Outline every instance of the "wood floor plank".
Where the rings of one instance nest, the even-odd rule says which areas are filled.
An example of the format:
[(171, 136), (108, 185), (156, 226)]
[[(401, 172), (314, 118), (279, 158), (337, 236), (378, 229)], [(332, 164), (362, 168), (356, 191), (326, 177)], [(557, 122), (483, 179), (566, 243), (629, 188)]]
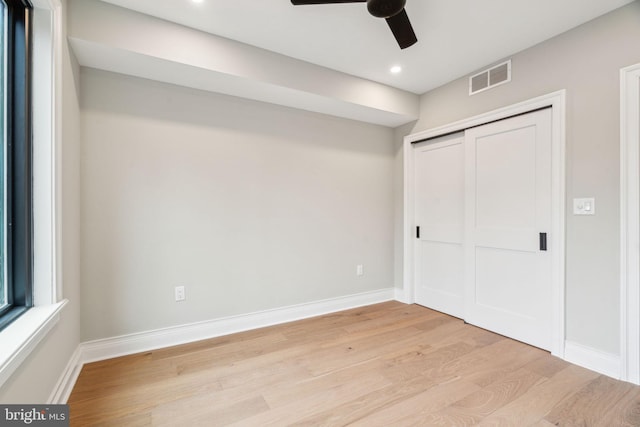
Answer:
[(385, 364), (384, 375), (396, 382), (401, 382), (412, 378), (418, 375), (436, 381), (440, 382), (448, 380), (456, 376), (455, 372), (443, 370), (442, 367), (450, 361), (472, 352), (476, 347), (464, 342), (460, 342), (441, 347), (433, 350), (427, 347), (392, 358), (385, 359)]
[(118, 418), (111, 419), (96, 423), (91, 426), (95, 427), (118, 427), (122, 426), (133, 427), (146, 427), (154, 425), (153, 424), (151, 413), (145, 413), (135, 414)]
[(532, 387), (539, 383), (543, 377), (524, 369), (520, 369), (486, 387), (466, 396), (462, 399), (455, 402), (437, 413), (432, 414), (424, 419), (427, 426), (431, 424), (433, 419), (439, 423), (443, 420), (450, 420), (451, 425), (477, 425), (484, 418), (490, 415), (498, 409), (506, 405), (525, 393)]
[[(478, 425), (483, 427), (494, 426), (530, 425), (542, 419), (558, 404), (574, 394), (588, 383), (598, 377), (597, 373), (580, 367), (568, 365), (563, 370), (534, 386), (518, 398), (498, 409), (482, 420)], [(557, 365), (551, 360), (551, 364)]]
[(181, 374), (209, 372), (210, 373), (215, 372), (219, 377), (223, 377), (277, 364), (284, 360), (292, 359), (296, 357), (302, 356), (312, 351), (316, 350), (316, 346), (304, 344), (299, 346), (291, 345), (281, 345), (282, 349), (272, 348), (271, 351), (265, 352), (245, 358), (241, 357), (222, 360), (213, 359), (209, 360), (191, 360), (185, 359), (181, 361), (177, 368)]
[(529, 426), (530, 427), (555, 427), (555, 425), (549, 422), (544, 419), (541, 419), (534, 423)]
[(136, 384), (129, 388), (123, 386), (115, 388), (105, 388), (102, 392), (95, 393), (89, 398), (73, 393), (68, 402), (73, 409), (73, 418), (83, 421), (81, 425), (90, 425), (103, 417), (120, 418), (141, 412), (148, 412), (155, 406), (200, 393), (207, 393), (211, 391), (221, 390), (221, 386), (215, 378), (199, 375), (190, 375), (186, 376), (179, 375), (160, 381), (150, 379), (148, 384)]
[(540, 358), (548, 356), (548, 353), (536, 348), (511, 340), (502, 340), (494, 344), (484, 347), (477, 352), (473, 356), (482, 358), (474, 365), (468, 363), (460, 373), (473, 382), (482, 387), (488, 386), (494, 382), (508, 375), (512, 372)]
[(178, 363), (186, 357), (190, 360), (216, 358), (223, 361), (225, 357), (240, 358), (247, 357), (264, 352), (266, 348), (274, 347), (282, 345), (287, 339), (282, 333), (278, 333), (265, 331), (261, 331), (259, 335), (251, 336), (244, 336), (237, 340), (228, 337), (224, 337), (188, 344), (188, 349), (184, 346), (178, 346), (152, 351), (151, 356), (153, 360), (171, 359), (174, 363)]
[(207, 406), (191, 407), (189, 411), (179, 410), (180, 411), (164, 408), (152, 412), (152, 425), (157, 426), (202, 426), (213, 427), (230, 425), (250, 418), (259, 414), (269, 412), (269, 407), (261, 396), (254, 396), (240, 401), (219, 407), (213, 412), (211, 406)]
[(381, 312), (393, 312), (402, 308), (398, 303), (383, 303), (383, 304), (358, 308), (330, 314), (314, 318), (297, 321), (278, 326), (286, 337), (292, 339), (298, 339), (315, 335), (320, 336), (324, 334), (330, 333), (332, 329), (338, 329), (345, 325), (351, 325), (376, 317), (376, 313)]
[(319, 390), (329, 389), (337, 384), (344, 384), (355, 380), (359, 381), (363, 381), (370, 377), (380, 378), (385, 376), (381, 372), (381, 362), (378, 360), (368, 360), (365, 362), (356, 364), (344, 369), (332, 371), (326, 374), (318, 376), (309, 376), (305, 378), (299, 377), (291, 377), (284, 381), (276, 387), (265, 389), (263, 392), (265, 399), (272, 408), (284, 406), (294, 401), (316, 395)]
[(302, 419), (297, 423), (303, 425), (351, 425), (361, 419), (385, 409), (420, 393), (436, 383), (430, 383), (423, 378), (417, 377), (401, 383), (393, 383), (383, 388), (371, 391), (364, 395), (349, 399), (310, 417)]
[(361, 376), (355, 381), (334, 384), (330, 387), (316, 390), (314, 394), (301, 398), (297, 397), (286, 404), (273, 408), (269, 411), (246, 419), (231, 425), (254, 426), (286, 426), (296, 424), (301, 420), (335, 407), (336, 403), (358, 398), (369, 393), (373, 390), (382, 389), (390, 384), (388, 380), (379, 374)]
[(627, 393), (604, 413), (599, 423), (600, 426), (619, 426), (623, 427), (640, 426), (640, 390), (628, 384), (624, 385), (629, 389)]
[(545, 355), (525, 365), (525, 368), (533, 372), (545, 377), (550, 378), (567, 368), (571, 366), (571, 364), (559, 358), (551, 356), (550, 358)]
[(343, 369), (351, 365), (361, 363), (378, 358), (390, 351), (396, 350), (398, 342), (401, 346), (414, 345), (422, 341), (419, 330), (413, 327), (409, 327), (377, 335), (364, 339), (359, 339), (334, 346), (328, 346), (319, 350), (311, 357), (304, 357), (300, 358), (300, 363), (304, 364), (313, 375), (322, 375), (336, 370)]
[[(149, 354), (142, 354), (100, 362), (86, 364), (83, 368), (74, 388), (77, 392), (77, 396), (89, 397), (94, 393), (102, 393), (105, 388), (118, 387), (123, 387), (128, 388), (140, 384), (144, 384), (148, 383), (149, 379), (160, 380), (174, 377), (177, 373), (176, 366), (169, 362), (164, 362), (161, 366), (157, 364), (151, 363), (151, 358)], [(110, 376), (105, 376), (103, 372), (109, 372)]]
[(260, 329), (85, 365), (69, 399), (71, 426), (270, 426), (462, 426), (471, 425), (492, 426), (640, 426), (640, 387), (617, 381), (557, 359), (544, 351), (467, 324), (460, 320), (420, 306), (388, 302)]
[(604, 415), (634, 386), (603, 376), (598, 376), (576, 392), (573, 396), (554, 408), (554, 409), (545, 419), (551, 423), (557, 425), (593, 426), (602, 425), (610, 425), (610, 419), (603, 420)]
[(474, 384), (467, 382), (460, 378), (454, 379), (428, 388), (423, 392), (388, 407), (375, 412), (353, 423), (354, 426), (362, 427), (371, 426), (390, 426), (399, 427), (419, 425), (425, 425), (424, 420), (432, 414), (437, 413), (451, 404), (481, 389)]
[(383, 316), (367, 316), (367, 319), (356, 323), (349, 324), (344, 326), (345, 330), (352, 334), (363, 331), (377, 331), (380, 333), (392, 329), (397, 329), (402, 327), (409, 326), (419, 323), (423, 323), (428, 320), (439, 318), (451, 319), (450, 317), (434, 311), (430, 313), (426, 314), (421, 310), (417, 310), (409, 306), (401, 307), (387, 313)]

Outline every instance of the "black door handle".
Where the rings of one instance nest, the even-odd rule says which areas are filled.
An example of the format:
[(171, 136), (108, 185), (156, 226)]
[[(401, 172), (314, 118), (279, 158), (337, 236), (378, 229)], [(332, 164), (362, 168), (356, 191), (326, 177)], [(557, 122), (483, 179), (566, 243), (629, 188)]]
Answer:
[(416, 229), (416, 238), (419, 239), (420, 239), (420, 226), (417, 226)]
[(539, 247), (540, 251), (547, 251), (547, 233), (539, 233)]

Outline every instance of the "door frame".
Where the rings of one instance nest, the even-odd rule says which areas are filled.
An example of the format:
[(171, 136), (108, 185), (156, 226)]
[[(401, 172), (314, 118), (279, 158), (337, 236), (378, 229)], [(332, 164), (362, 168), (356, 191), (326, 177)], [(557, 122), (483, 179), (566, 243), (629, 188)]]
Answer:
[(640, 183), (640, 64), (620, 69), (620, 138), (620, 207), (621, 221), (620, 248), (621, 252), (620, 281), (620, 331), (621, 379), (640, 385), (640, 223)]
[(566, 191), (565, 187), (566, 103), (566, 90), (555, 92), (445, 125), (406, 136), (403, 145), (404, 177), (403, 266), (403, 283), (402, 302), (415, 303), (415, 285), (414, 270), (415, 266), (414, 241), (415, 220), (414, 215), (414, 151), (412, 143), (463, 130), (512, 116), (529, 112), (546, 107), (552, 107), (552, 224), (549, 243), (552, 248), (556, 248), (552, 262), (552, 335), (551, 354), (564, 359), (565, 335), (565, 209)]

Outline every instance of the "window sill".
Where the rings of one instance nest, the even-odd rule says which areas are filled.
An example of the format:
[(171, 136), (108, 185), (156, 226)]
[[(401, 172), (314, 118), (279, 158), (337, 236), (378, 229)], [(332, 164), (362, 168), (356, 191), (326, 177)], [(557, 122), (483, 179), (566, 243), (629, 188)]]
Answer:
[(59, 303), (31, 308), (10, 325), (0, 332), (0, 387), (4, 384), (59, 320), (62, 309), (68, 302), (68, 300), (64, 300)]

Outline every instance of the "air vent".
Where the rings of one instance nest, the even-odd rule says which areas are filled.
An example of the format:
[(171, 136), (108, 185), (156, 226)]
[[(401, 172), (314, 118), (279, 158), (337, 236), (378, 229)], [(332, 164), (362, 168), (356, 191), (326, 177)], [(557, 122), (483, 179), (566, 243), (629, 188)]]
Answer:
[(511, 81), (511, 60), (509, 60), (474, 75), (469, 78), (469, 94), (472, 95)]

